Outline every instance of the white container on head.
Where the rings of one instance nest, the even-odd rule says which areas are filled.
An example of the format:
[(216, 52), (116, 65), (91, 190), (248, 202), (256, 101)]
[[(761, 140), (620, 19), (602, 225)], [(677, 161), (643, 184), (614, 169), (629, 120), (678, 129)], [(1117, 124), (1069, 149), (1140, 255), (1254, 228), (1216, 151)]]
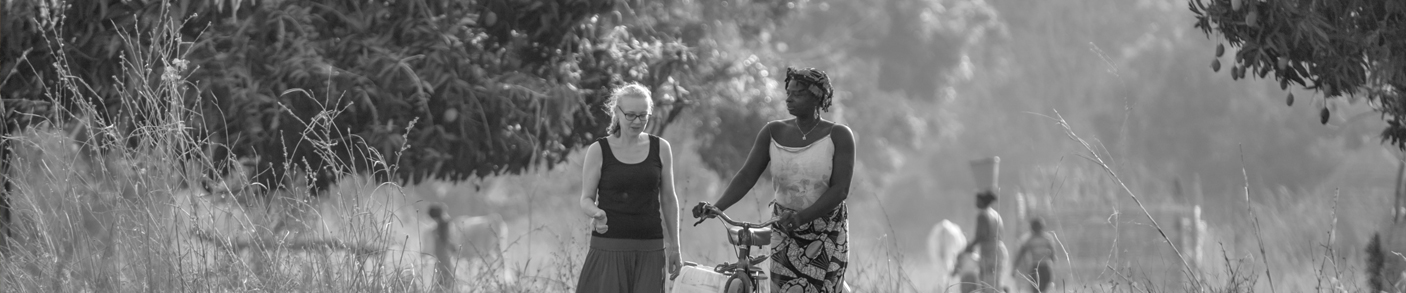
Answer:
[(986, 191), (995, 192), (999, 191), (998, 181), (1000, 157), (996, 156), (985, 158), (970, 161), (972, 172), (975, 178), (978, 191)]

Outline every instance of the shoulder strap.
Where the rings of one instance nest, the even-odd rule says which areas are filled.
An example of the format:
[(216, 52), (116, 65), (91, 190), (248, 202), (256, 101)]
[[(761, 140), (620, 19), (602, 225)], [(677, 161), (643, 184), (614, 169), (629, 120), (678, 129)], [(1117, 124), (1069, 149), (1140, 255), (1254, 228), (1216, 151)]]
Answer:
[[(651, 134), (649, 135), (650, 143), (650, 152), (645, 161), (651, 161), (658, 164), (661, 167), (660, 172), (662, 172), (662, 160), (659, 155), (659, 137)], [(661, 173), (657, 182), (656, 188), (657, 200), (660, 205), (660, 215), (662, 221), (663, 219), (663, 209), (667, 208), (662, 205), (664, 201), (663, 182), (665, 179)]]
[(614, 155), (608, 140), (608, 137), (603, 137), (598, 140), (599, 145), (600, 144), (602, 152), (602, 167), (609, 164), (617, 163), (618, 161)]
[(647, 160), (653, 160), (662, 163), (662, 162), (659, 156), (659, 137), (653, 135), (649, 135), (650, 143), (650, 148)]

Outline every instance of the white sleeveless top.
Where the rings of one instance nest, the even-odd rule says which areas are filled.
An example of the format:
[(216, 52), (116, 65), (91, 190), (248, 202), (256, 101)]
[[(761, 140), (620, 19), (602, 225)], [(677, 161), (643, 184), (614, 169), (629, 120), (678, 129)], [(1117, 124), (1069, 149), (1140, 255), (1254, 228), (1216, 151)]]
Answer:
[(772, 139), (772, 147), (769, 151), (771, 159), (769, 167), (775, 191), (774, 202), (783, 207), (795, 210), (801, 210), (810, 206), (828, 190), (831, 176), (835, 146), (828, 135), (804, 147), (789, 147), (781, 145)]

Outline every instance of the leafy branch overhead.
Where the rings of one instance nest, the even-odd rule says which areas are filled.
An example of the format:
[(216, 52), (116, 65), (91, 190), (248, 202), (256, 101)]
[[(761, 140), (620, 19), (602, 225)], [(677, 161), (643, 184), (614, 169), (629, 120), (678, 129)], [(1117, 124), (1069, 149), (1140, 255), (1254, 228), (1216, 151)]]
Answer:
[[(1350, 101), (1365, 99), (1389, 125), (1382, 133), (1383, 141), (1401, 149), (1406, 149), (1406, 128), (1402, 125), (1406, 115), (1406, 102), (1400, 92), (1406, 84), (1406, 34), (1406, 2), (1391, 0), (1357, 0), (1335, 1), (1295, 0), (1189, 0), (1189, 8), (1196, 16), (1195, 27), (1200, 29), (1208, 36), (1217, 37), (1239, 50), (1230, 58), (1230, 72), (1233, 80), (1254, 76), (1277, 79), (1284, 90), (1293, 85), (1315, 91), (1327, 98), (1345, 97)], [(1321, 123), (1327, 123), (1330, 113), (1325, 105), (1320, 114)], [(1223, 44), (1216, 47), (1216, 57), (1220, 58), (1225, 49)], [(1212, 62), (1212, 69), (1218, 71), (1221, 66), (1219, 58)], [(1290, 93), (1286, 102), (1291, 106), (1294, 98)]]

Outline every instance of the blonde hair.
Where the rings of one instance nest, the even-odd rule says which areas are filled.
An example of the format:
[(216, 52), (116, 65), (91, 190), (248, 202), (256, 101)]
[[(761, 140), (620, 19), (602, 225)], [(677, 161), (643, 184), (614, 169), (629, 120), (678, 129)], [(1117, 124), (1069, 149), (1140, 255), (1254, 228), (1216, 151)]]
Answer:
[(608, 128), (608, 134), (612, 136), (619, 136), (621, 127), (616, 116), (615, 112), (620, 98), (626, 96), (636, 96), (647, 100), (648, 110), (652, 112), (653, 104), (652, 95), (649, 89), (638, 83), (630, 82), (613, 90), (604, 105), (611, 118)]

